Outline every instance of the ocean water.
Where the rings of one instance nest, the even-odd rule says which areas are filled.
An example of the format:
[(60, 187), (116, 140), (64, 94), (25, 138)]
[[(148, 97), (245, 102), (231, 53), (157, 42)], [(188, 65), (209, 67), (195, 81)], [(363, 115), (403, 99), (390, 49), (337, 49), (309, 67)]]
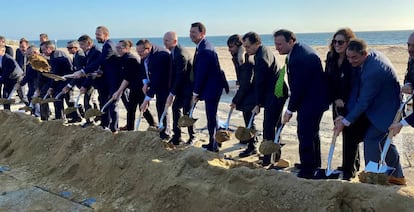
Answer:
[[(401, 31), (377, 31), (355, 32), (358, 37), (365, 40), (369, 45), (402, 45), (406, 44), (408, 37), (414, 30), (405, 30)], [(321, 46), (328, 45), (333, 36), (334, 32), (328, 32), (326, 33), (297, 33), (296, 36), (298, 41), (312, 46)], [(207, 36), (207, 39), (216, 47), (226, 47), (227, 43), (227, 38), (231, 35), (227, 35), (223, 36)], [(262, 43), (267, 46), (274, 46), (272, 34), (261, 34)], [(195, 47), (195, 44), (191, 41), (189, 37), (179, 37), (179, 42), (182, 46), (189, 47)], [(159, 45), (163, 45), (163, 41), (162, 37), (150, 37), (146, 39), (148, 39), (153, 43)], [(69, 40), (55, 40), (58, 48), (64, 48)], [(128, 39), (132, 40), (134, 44), (141, 38), (110, 38), (116, 43), (120, 40), (124, 39)], [(31, 43), (35, 45), (39, 45), (39, 41), (31, 41)]]

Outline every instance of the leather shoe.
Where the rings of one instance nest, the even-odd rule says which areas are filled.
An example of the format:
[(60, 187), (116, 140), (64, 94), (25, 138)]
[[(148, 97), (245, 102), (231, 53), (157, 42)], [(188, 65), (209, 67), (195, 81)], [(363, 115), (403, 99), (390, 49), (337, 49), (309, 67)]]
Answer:
[(202, 146), (200, 147), (205, 148), (209, 148), (210, 146), (210, 144), (202, 144)]
[(205, 149), (208, 151), (215, 152), (219, 152), (219, 149), (218, 148), (208, 147)]
[(257, 151), (253, 148), (247, 148), (239, 154), (239, 157), (242, 158), (257, 154)]
[(128, 131), (128, 130), (127, 126), (122, 126), (124, 127), (119, 127), (119, 130), (122, 131)]
[(301, 169), (297, 175), (297, 177), (307, 179), (312, 179), (314, 176), (314, 172), (312, 171)]
[(195, 137), (190, 137), (185, 144), (190, 145), (194, 144), (197, 140)]
[(69, 123), (77, 123), (82, 121), (81, 118), (72, 118), (72, 119), (67, 122)]
[(175, 145), (179, 145), (181, 142), (185, 142), (179, 137), (174, 137), (173, 135), (172, 139), (170, 139), (168, 143)]
[(388, 179), (388, 183), (396, 185), (406, 185), (406, 181), (404, 177), (400, 177), (399, 179), (399, 177), (389, 176)]

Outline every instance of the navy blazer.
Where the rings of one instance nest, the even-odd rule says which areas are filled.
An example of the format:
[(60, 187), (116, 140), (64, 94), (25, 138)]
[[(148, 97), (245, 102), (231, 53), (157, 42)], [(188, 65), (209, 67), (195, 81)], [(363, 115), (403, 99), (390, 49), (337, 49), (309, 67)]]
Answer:
[(239, 87), (235, 95), (232, 100), (233, 103), (236, 104), (236, 109), (238, 110), (247, 112), (252, 110), (256, 104), (255, 91), (255, 87), (252, 79), (253, 75), (253, 64), (250, 63), (248, 59), (248, 55), (246, 53), (246, 59), (244, 63), (237, 68)]
[(25, 61), (25, 57), (24, 52), (23, 54), (19, 48), (17, 48), (16, 51), (16, 62), (18, 63), (22, 70), (26, 70), (25, 64), (26, 66), (25, 62), (27, 63), (28, 62), (27, 58), (26, 61)]
[(139, 58), (134, 55), (130, 53), (126, 53), (128, 54), (124, 54), (121, 58), (121, 73), (122, 79), (128, 81), (129, 84), (128, 84), (127, 88), (135, 90), (140, 90), (141, 92), (143, 85), (142, 80), (142, 76), (145, 75), (143, 68), (140, 64), (139, 62)]
[[(72, 70), (72, 60), (68, 54), (67, 53), (60, 50), (54, 50), (50, 56), (49, 62), (51, 67), (51, 73), (61, 76), (73, 73)], [(55, 81), (51, 79), (49, 81), (50, 84), (49, 87), (59, 90), (63, 88), (66, 83), (67, 82), (61, 81)]]
[(192, 69), (192, 58), (189, 52), (186, 48), (177, 45), (173, 50), (171, 54), (172, 56), (172, 71), (173, 69), (172, 80), (171, 93), (175, 95), (181, 96), (185, 95), (186, 96), (192, 96), (192, 84), (190, 80), (190, 73)]
[(288, 110), (293, 112), (297, 111), (299, 112), (303, 111), (308, 112), (324, 111), (328, 109), (329, 104), (327, 76), (323, 70), (320, 58), (314, 50), (307, 45), (299, 43), (295, 43), (289, 55), (288, 66), (288, 80), (291, 94), (288, 106)]
[[(264, 106), (270, 104), (274, 95), (275, 85), (279, 75), (278, 69), (277, 62), (275, 57), (270, 49), (264, 46), (260, 46), (256, 52), (254, 58), (255, 62), (254, 67), (254, 75), (253, 79), (255, 99), (255, 104), (257, 105)], [(288, 95), (288, 89), (286, 84), (284, 82), (283, 89), (283, 93), (286, 99)]]
[(360, 77), (360, 82), (353, 84), (351, 94), (347, 108), (349, 112), (345, 119), (352, 123), (358, 119), (364, 112), (372, 125), (383, 132), (387, 132), (389, 127), (393, 121), (400, 104), (400, 89), (399, 82), (395, 73), (395, 70), (387, 57), (381, 53), (376, 51), (370, 51), (365, 61), (362, 66)]
[(150, 88), (148, 92), (147, 91), (147, 96), (154, 97), (155, 94), (160, 95), (164, 95), (168, 94), (170, 87), (171, 82), (170, 79), (172, 74), (171, 59), (170, 54), (168, 50), (162, 47), (155, 45), (153, 45), (150, 53), (144, 61), (148, 59), (148, 71), (150, 83)]
[(223, 74), (221, 70), (219, 62), (218, 57), (212, 45), (204, 38), (198, 45), (197, 53), (193, 62), (194, 70), (194, 93), (198, 94), (198, 99), (212, 99), (214, 100), (220, 98), (221, 94), (226, 82), (224, 82)]
[(4, 54), (3, 58), (2, 59), (2, 65), (0, 69), (0, 86), (2, 83), (6, 84), (11, 83), (16, 81), (16, 79), (10, 79), (9, 77), (11, 73), (15, 70), (17, 64), (14, 59), (13, 57), (8, 54)]
[[(99, 62), (98, 62), (101, 57), (101, 50), (96, 47), (97, 46), (92, 46), (92, 47), (86, 54), (86, 63), (85, 67), (84, 71), (86, 68), (86, 67), (90, 67), (87, 69), (94, 70), (88, 73), (97, 72), (100, 67)], [(94, 78), (89, 76), (81, 83), (81, 86), (86, 88), (88, 89), (92, 86)]]
[[(84, 72), (88, 74), (96, 71), (100, 68), (104, 73), (108, 65), (108, 59), (112, 57), (113, 55), (117, 55), (115, 45), (111, 40), (108, 40), (103, 44), (101, 53), (98, 58), (94, 58), (94, 60), (89, 60), (88, 58), (89, 61), (84, 69)], [(92, 49), (88, 51), (88, 55), (90, 54)], [(95, 46), (92, 48), (96, 48)]]

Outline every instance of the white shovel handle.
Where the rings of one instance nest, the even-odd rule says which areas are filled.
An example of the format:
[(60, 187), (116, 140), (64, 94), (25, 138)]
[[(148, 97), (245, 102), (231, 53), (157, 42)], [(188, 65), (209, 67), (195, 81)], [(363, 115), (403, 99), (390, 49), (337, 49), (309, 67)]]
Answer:
[(279, 139), (281, 134), (281, 132), (285, 124), (284, 123), (282, 124), (281, 125), (277, 130), (276, 134), (275, 135), (274, 143), (278, 144), (279, 143)]
[(225, 127), (226, 125), (225, 130), (228, 130), (231, 117), (232, 111), (233, 113), (234, 108), (231, 108), (228, 115), (225, 125)]
[(256, 113), (252, 113), (252, 114), (249, 121), (247, 128), (250, 129), (252, 126), (253, 121), (255, 114)]

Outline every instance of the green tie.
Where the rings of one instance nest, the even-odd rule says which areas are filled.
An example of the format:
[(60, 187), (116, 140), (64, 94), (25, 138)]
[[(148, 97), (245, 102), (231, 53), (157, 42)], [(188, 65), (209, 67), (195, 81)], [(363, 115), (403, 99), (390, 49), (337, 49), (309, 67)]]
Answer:
[(284, 96), (283, 94), (283, 90), (284, 78), (288, 61), (287, 57), (286, 56), (285, 64), (279, 72), (279, 76), (276, 82), (274, 93), (276, 97), (280, 98)]

